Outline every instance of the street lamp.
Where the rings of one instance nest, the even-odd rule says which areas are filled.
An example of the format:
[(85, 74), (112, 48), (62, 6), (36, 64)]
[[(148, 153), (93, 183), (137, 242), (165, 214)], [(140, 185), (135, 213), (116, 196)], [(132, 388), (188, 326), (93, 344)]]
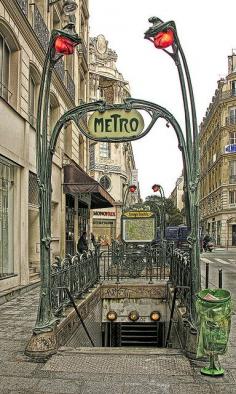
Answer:
[(56, 29), (52, 31), (44, 63), (39, 93), (36, 128), (36, 156), (37, 178), (39, 194), (39, 212), (40, 234), (40, 261), (41, 283), (39, 303), (37, 317), (32, 337), (27, 345), (25, 354), (36, 357), (46, 357), (56, 352), (57, 347), (55, 331), (57, 320), (53, 314), (52, 310), (51, 293), (51, 263), (50, 259), (51, 229), (51, 199), (52, 189), (51, 185), (52, 157), (55, 150), (51, 148), (53, 141), (53, 134), (48, 142), (48, 116), (50, 87), (53, 69), (63, 55), (70, 55), (74, 53), (75, 46), (82, 42), (75, 30), (74, 23), (68, 23), (62, 30)]
[(129, 192), (130, 193), (135, 193), (137, 189), (137, 186), (133, 184), (129, 185), (130, 184), (127, 183), (123, 184), (123, 207), (122, 212), (126, 206), (126, 204)]
[(161, 197), (161, 208), (162, 206), (161, 213), (161, 239), (164, 240), (165, 238), (166, 220), (165, 200), (165, 195), (164, 190), (162, 186), (158, 184), (154, 184), (152, 187), (153, 192), (158, 192), (159, 190)]
[(191, 296), (191, 306), (190, 317), (196, 322), (196, 315), (195, 300), (196, 294), (200, 289), (200, 261), (199, 238), (199, 151), (198, 130), (195, 105), (193, 90), (189, 71), (184, 52), (181, 46), (177, 31), (176, 26), (174, 21), (163, 22), (159, 17), (152, 17), (148, 19), (152, 25), (145, 33), (144, 37), (152, 42), (157, 49), (161, 49), (173, 59), (177, 68), (180, 82), (184, 109), (185, 119), (186, 145), (186, 159), (184, 162), (184, 176), (186, 188), (185, 199), (187, 226), (191, 228), (191, 233), (188, 240), (191, 246), (191, 284), (190, 288)]
[[(74, 15), (78, 7), (78, 5), (76, 1), (74, 0), (68, 0), (64, 1), (62, 8), (64, 14), (67, 15)], [(50, 7), (50, 6), (60, 1), (61, 0), (48, 0), (48, 5), (47, 7), (49, 13)]]

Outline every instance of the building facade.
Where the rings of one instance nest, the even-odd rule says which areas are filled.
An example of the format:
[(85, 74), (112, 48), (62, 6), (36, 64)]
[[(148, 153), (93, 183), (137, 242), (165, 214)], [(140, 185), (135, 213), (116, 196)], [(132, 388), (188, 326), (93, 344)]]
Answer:
[[(51, 30), (61, 28), (73, 20), (82, 42), (76, 49), (74, 55), (63, 57), (57, 64), (53, 74), (50, 95), (50, 108), (48, 116), (48, 129), (50, 133), (60, 116), (83, 101), (88, 101), (88, 24), (89, 16), (87, 0), (78, 0), (78, 8), (74, 17), (65, 16), (62, 11), (63, 1), (37, 0), (31, 2), (24, 0), (0, 0), (0, 112), (1, 116), (0, 135), (0, 289), (4, 290), (26, 285), (38, 278), (40, 253), (39, 228), (39, 214), (36, 169), (36, 127), (37, 103), (43, 66)], [(57, 254), (63, 256), (67, 253), (74, 253), (77, 241), (82, 231), (89, 231), (89, 216), (90, 208), (112, 206), (111, 197), (97, 183), (92, 186), (98, 190), (94, 194), (83, 186), (95, 181), (88, 176), (88, 141), (79, 131), (75, 124), (68, 123), (61, 132), (53, 159), (52, 174), (52, 232), (51, 253), (52, 261)], [(71, 178), (77, 186), (74, 191), (70, 184)], [(83, 179), (82, 185), (78, 179)], [(98, 203), (97, 195), (101, 197)]]
[[(111, 241), (112, 238), (117, 238), (121, 235), (120, 220), (123, 204), (131, 205), (139, 201), (140, 197), (138, 183), (138, 172), (135, 165), (134, 156), (131, 143), (111, 143), (102, 142), (98, 143), (90, 143), (89, 171), (91, 176), (99, 182), (111, 195), (115, 201), (115, 206), (109, 209), (93, 210), (92, 225), (94, 235), (106, 243)], [(130, 96), (129, 86), (128, 82), (124, 80), (123, 76), (116, 68), (117, 53), (108, 47), (108, 42), (103, 35), (99, 35), (90, 39), (89, 83), (90, 89), (90, 100), (95, 101), (99, 99), (103, 99), (108, 103), (122, 103), (124, 99)], [(128, 193), (128, 185), (135, 184), (138, 190), (134, 193)]]
[(222, 246), (236, 246), (236, 55), (234, 52), (228, 58), (228, 74), (226, 78), (218, 80), (218, 86), (206, 113), (200, 126), (200, 168), (201, 172), (200, 185), (200, 212), (202, 233), (208, 232), (214, 239), (217, 245)]
[(175, 207), (181, 212), (184, 207), (184, 178), (182, 174), (177, 180), (176, 183), (175, 187), (171, 193), (171, 195), (170, 197), (173, 202)]

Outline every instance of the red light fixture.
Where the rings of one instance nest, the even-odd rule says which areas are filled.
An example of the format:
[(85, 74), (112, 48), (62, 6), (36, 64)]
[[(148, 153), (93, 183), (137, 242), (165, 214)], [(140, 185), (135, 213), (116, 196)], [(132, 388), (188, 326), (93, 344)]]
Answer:
[(152, 187), (153, 192), (158, 192), (160, 189), (160, 185), (154, 184)]
[(61, 36), (60, 36), (56, 38), (54, 45), (56, 52), (59, 53), (66, 55), (70, 55), (74, 53), (74, 49), (77, 44), (68, 38)]
[(132, 193), (134, 193), (137, 189), (136, 185), (130, 185), (129, 187), (129, 191)]
[(172, 30), (170, 29), (166, 30), (168, 31), (159, 32), (154, 38), (154, 46), (159, 49), (160, 49), (166, 48), (170, 46), (174, 43), (174, 34)]

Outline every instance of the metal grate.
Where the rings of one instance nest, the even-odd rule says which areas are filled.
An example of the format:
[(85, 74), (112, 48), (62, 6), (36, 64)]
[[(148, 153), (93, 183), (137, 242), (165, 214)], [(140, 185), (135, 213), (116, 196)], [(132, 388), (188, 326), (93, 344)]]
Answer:
[(38, 206), (39, 202), (38, 193), (38, 188), (37, 179), (36, 175), (30, 172), (29, 175), (29, 204), (30, 204)]

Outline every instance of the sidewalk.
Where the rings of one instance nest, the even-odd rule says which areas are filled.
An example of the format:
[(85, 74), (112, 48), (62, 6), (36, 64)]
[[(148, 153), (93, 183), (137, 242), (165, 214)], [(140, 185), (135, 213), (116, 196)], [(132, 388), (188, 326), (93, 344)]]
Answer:
[(10, 393), (15, 394), (19, 393), (32, 394), (46, 393), (117, 394), (123, 393), (128, 394), (174, 393), (189, 394), (200, 394), (236, 393), (236, 316), (232, 315), (232, 327), (228, 354), (220, 358), (222, 366), (225, 370), (225, 376), (216, 378), (205, 377), (200, 374), (200, 367), (207, 364), (197, 361), (189, 361), (179, 350), (169, 349), (99, 348), (83, 348), (79, 349), (63, 348), (45, 364), (32, 363), (24, 354), (24, 349), (29, 338), (35, 321), (38, 302), (38, 288), (0, 306), (0, 394), (6, 394)]

